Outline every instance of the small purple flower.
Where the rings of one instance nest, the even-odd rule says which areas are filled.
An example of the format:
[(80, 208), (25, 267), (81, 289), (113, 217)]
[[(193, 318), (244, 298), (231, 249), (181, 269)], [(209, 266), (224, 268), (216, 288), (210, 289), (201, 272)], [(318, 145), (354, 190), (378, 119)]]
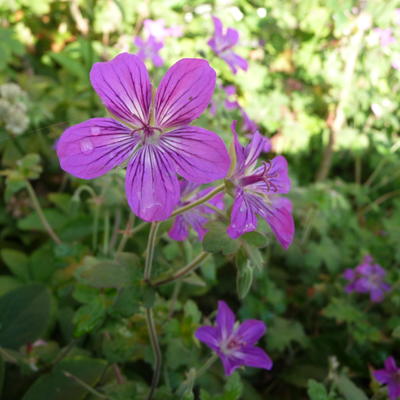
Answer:
[(242, 324), (236, 323), (234, 314), (224, 301), (219, 300), (215, 326), (205, 326), (199, 327), (195, 333), (196, 338), (215, 351), (222, 361), (225, 373), (228, 376), (232, 374), (234, 370), (242, 366), (246, 366), (271, 370), (273, 362), (265, 351), (255, 345), (261, 337), (265, 334), (266, 326), (261, 320), (246, 320)]
[(238, 31), (232, 28), (228, 28), (225, 32), (223, 26), (221, 20), (213, 16), (213, 21), (215, 30), (214, 35), (208, 42), (208, 44), (215, 53), (228, 64), (234, 74), (236, 74), (239, 68), (246, 71), (248, 67), (248, 64), (246, 60), (233, 52), (233, 48), (237, 43), (239, 39), (239, 35)]
[(165, 45), (154, 37), (150, 35), (145, 41), (139, 37), (135, 37), (134, 44), (138, 47), (139, 51), (137, 52), (136, 56), (140, 58), (143, 62), (148, 59), (152, 62), (155, 67), (160, 67), (164, 65), (164, 61), (159, 54), (159, 52)]
[(183, 30), (181, 26), (174, 26), (167, 28), (163, 19), (152, 20), (147, 18), (144, 22), (144, 29), (148, 36), (153, 36), (157, 40), (162, 42), (168, 37), (179, 37), (183, 35)]
[(363, 259), (362, 263), (355, 268), (344, 271), (343, 276), (349, 283), (345, 288), (346, 293), (347, 292), (369, 293), (372, 302), (380, 302), (383, 300), (385, 292), (390, 291), (390, 285), (383, 281), (387, 272), (378, 264), (375, 264), (371, 256), (367, 255)]
[(263, 136), (257, 131), (253, 134), (251, 142), (245, 147), (240, 144), (236, 131), (236, 120), (232, 125), (236, 156), (236, 167), (229, 179), (235, 188), (234, 193), (235, 197), (231, 215), (231, 223), (227, 232), (234, 239), (247, 232), (254, 231), (257, 226), (257, 215), (261, 216), (270, 226), (276, 238), (286, 250), (293, 240), (294, 232), (294, 223), (292, 215), (292, 204), (290, 200), (277, 195), (288, 193), (291, 185), (288, 175), (288, 168), (286, 159), (282, 156), (278, 156), (256, 168), (257, 160), (265, 144)]
[[(197, 232), (199, 240), (202, 241), (208, 230), (204, 226), (208, 221), (207, 214), (214, 214), (215, 210), (202, 204), (177, 216), (168, 234), (173, 240), (182, 241), (188, 238), (189, 232), (189, 228), (192, 227)], [(184, 206), (204, 196), (214, 189), (211, 187), (207, 188), (195, 193), (199, 185), (182, 180), (180, 183), (180, 193), (181, 199), (178, 206)], [(222, 210), (224, 207), (223, 199), (224, 193), (219, 193), (208, 201), (212, 205)]]
[(56, 150), (63, 170), (81, 179), (92, 179), (103, 175), (118, 165), (127, 162), (127, 168), (125, 188), (129, 204), (133, 212), (145, 221), (159, 221), (167, 219), (178, 204), (180, 190), (177, 174), (194, 183), (209, 183), (225, 177), (230, 164), (230, 159), (223, 141), (214, 132), (188, 125), (200, 116), (209, 103), (215, 86), (216, 74), (205, 59), (183, 59), (174, 64), (163, 77), (157, 90), (153, 95), (151, 82), (144, 63), (135, 55), (122, 53), (110, 61), (93, 64), (90, 74), (91, 83), (108, 111), (117, 118), (94, 118), (68, 128), (59, 139)]
[(384, 365), (386, 365), (384, 369), (374, 371), (374, 376), (377, 381), (382, 384), (386, 384), (388, 387), (388, 392), (390, 400), (398, 400), (400, 397), (400, 368), (397, 367), (395, 359), (392, 357), (388, 357), (385, 361)]
[(386, 47), (390, 45), (396, 41), (392, 34), (392, 29), (388, 28), (385, 29), (381, 28), (375, 28), (374, 31), (377, 36), (378, 36), (380, 43), (381, 47)]

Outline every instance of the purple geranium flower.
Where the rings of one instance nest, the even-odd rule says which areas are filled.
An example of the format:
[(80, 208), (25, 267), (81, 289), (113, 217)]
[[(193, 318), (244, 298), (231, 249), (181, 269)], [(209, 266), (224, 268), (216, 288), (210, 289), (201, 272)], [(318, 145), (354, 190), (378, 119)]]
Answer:
[(134, 213), (145, 221), (161, 221), (169, 217), (179, 201), (179, 183), (176, 173), (191, 182), (200, 183), (208, 183), (225, 177), (230, 164), (230, 159), (223, 141), (215, 133), (205, 129), (187, 125), (200, 116), (209, 103), (215, 86), (216, 74), (205, 59), (182, 59), (172, 66), (163, 78), (153, 97), (148, 73), (142, 61), (135, 55), (124, 53), (109, 61), (94, 64), (90, 73), (91, 83), (106, 107), (118, 120), (111, 118), (95, 118), (68, 128), (62, 135), (57, 144), (57, 152), (62, 169), (81, 179), (92, 179), (102, 175), (127, 160), (126, 191), (129, 205)]
[(235, 128), (236, 120), (232, 125), (236, 157), (236, 167), (229, 179), (235, 188), (234, 194), (235, 198), (231, 215), (231, 223), (227, 232), (234, 239), (247, 232), (255, 230), (257, 226), (257, 214), (267, 221), (280, 244), (287, 250), (293, 239), (294, 231), (294, 223), (292, 215), (292, 205), (290, 200), (277, 195), (287, 193), (290, 189), (290, 180), (288, 176), (287, 160), (282, 156), (278, 156), (256, 168), (257, 159), (264, 146), (264, 139), (258, 131), (254, 133), (250, 144), (245, 147), (240, 144)]
[(139, 50), (136, 55), (144, 62), (147, 59), (151, 60), (151, 61), (155, 67), (160, 67), (164, 65), (164, 61), (159, 54), (159, 52), (165, 45), (154, 37), (150, 35), (145, 41), (139, 37), (135, 37), (134, 43), (138, 48)]
[(388, 387), (388, 392), (390, 400), (398, 400), (400, 397), (400, 368), (397, 367), (395, 359), (392, 357), (388, 357), (385, 361), (384, 365), (386, 365), (384, 369), (374, 371), (374, 376), (377, 381), (382, 384), (386, 384)]
[(344, 278), (350, 282), (345, 288), (345, 292), (369, 293), (371, 301), (376, 302), (381, 302), (383, 299), (386, 291), (390, 290), (390, 285), (383, 281), (387, 272), (378, 264), (374, 264), (372, 256), (366, 255), (363, 260), (362, 263), (353, 269), (347, 269), (343, 274)]
[(240, 106), (236, 99), (236, 89), (234, 85), (229, 85), (227, 86), (223, 86), (222, 88), (226, 95), (226, 98), (224, 102), (224, 105), (227, 110), (231, 110), (235, 109), (240, 108)]
[(248, 64), (246, 60), (233, 52), (233, 48), (237, 43), (239, 39), (239, 35), (238, 31), (232, 28), (228, 28), (224, 33), (223, 26), (221, 20), (213, 16), (213, 21), (215, 30), (214, 35), (208, 42), (208, 44), (214, 52), (228, 64), (234, 74), (236, 74), (238, 69), (239, 68), (246, 71), (248, 67)]
[(262, 321), (256, 320), (246, 320), (241, 324), (235, 323), (235, 317), (233, 313), (224, 301), (219, 301), (216, 319), (216, 326), (205, 326), (199, 327), (195, 333), (196, 338), (215, 351), (222, 361), (224, 369), (226, 375), (231, 375), (233, 371), (241, 366), (246, 366), (270, 370), (273, 364), (272, 361), (265, 351), (255, 345), (260, 338), (265, 334), (266, 326)]
[[(171, 238), (178, 241), (183, 241), (189, 236), (189, 228), (192, 227), (197, 232), (199, 240), (202, 241), (208, 230), (204, 226), (208, 221), (207, 214), (214, 214), (216, 211), (204, 204), (202, 204), (181, 214), (176, 217), (172, 226), (168, 233)], [(181, 199), (178, 206), (184, 206), (206, 195), (215, 188), (211, 187), (207, 188), (195, 193), (199, 185), (182, 180), (180, 183), (180, 193)], [(224, 193), (218, 193), (208, 201), (212, 205), (222, 210), (224, 207), (223, 199)]]

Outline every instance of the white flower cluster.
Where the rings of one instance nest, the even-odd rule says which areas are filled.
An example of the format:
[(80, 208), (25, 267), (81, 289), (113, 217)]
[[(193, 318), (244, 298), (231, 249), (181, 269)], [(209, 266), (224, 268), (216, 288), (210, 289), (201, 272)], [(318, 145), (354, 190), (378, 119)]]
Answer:
[(0, 86), (0, 124), (4, 124), (6, 130), (16, 135), (19, 135), (26, 131), (29, 124), (29, 119), (27, 113), (27, 102), (28, 98), (26, 92), (21, 89), (16, 83), (7, 83)]

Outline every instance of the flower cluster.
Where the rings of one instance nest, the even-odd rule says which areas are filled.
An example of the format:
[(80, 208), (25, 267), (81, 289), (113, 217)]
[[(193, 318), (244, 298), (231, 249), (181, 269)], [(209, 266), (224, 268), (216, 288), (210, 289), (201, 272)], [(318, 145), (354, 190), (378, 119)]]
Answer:
[(363, 260), (362, 263), (353, 269), (348, 269), (343, 273), (343, 277), (350, 283), (345, 288), (346, 292), (369, 293), (371, 301), (376, 302), (380, 302), (383, 300), (385, 292), (389, 291), (391, 286), (384, 281), (386, 271), (378, 264), (374, 263), (373, 259), (370, 255), (366, 255)]

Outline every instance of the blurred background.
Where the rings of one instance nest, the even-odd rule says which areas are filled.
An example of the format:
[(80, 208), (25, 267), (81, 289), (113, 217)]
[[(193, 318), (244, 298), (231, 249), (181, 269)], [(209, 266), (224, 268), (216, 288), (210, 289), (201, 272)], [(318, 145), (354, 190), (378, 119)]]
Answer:
[[(183, 57), (205, 57), (217, 72), (217, 87), (210, 107), (196, 124), (218, 133), (229, 145), (231, 120), (240, 120), (239, 132), (244, 144), (255, 127), (271, 140), (271, 154), (286, 155), (293, 186), (291, 194), (296, 222), (296, 239), (287, 252), (274, 242), (256, 252), (260, 260), (251, 291), (240, 302), (234, 291), (236, 280), (232, 258), (217, 254), (206, 263), (196, 282), (173, 289), (180, 292), (176, 315), (163, 326), (167, 384), (158, 398), (172, 399), (168, 386), (174, 387), (188, 369), (199, 362), (201, 350), (192, 337), (202, 315), (212, 313), (218, 299), (225, 299), (245, 318), (263, 319), (269, 327), (264, 344), (275, 363), (272, 372), (249, 370), (228, 380), (225, 387), (220, 373), (204, 377), (200, 399), (262, 399), (359, 400), (388, 398), (371, 376), (371, 368), (381, 368), (387, 355), (400, 356), (400, 293), (400, 162), (399, 151), (400, 1), (388, 0), (221, 0), (217, 1), (143, 0), (0, 0), (0, 249), (0, 295), (39, 283), (51, 294), (46, 301), (39, 290), (39, 302), (22, 311), (33, 318), (30, 334), (10, 344), (7, 338), (20, 336), (20, 331), (1, 333), (12, 316), (0, 317), (1, 384), (4, 399), (46, 399), (51, 382), (32, 390), (66, 348), (72, 355), (93, 360), (77, 367), (77, 376), (99, 369), (91, 384), (104, 383), (110, 399), (133, 399), (151, 373), (151, 353), (146, 350), (147, 337), (143, 319), (122, 307), (110, 310), (107, 300), (113, 293), (92, 288), (78, 272), (86, 256), (111, 255), (117, 250), (127, 221), (137, 228), (141, 221), (132, 221), (125, 198), (122, 169), (90, 182), (68, 176), (60, 169), (54, 147), (65, 127), (106, 113), (89, 82), (89, 72), (94, 62), (109, 60), (121, 52), (142, 53), (155, 86), (170, 66)], [(367, 253), (385, 268), (392, 290), (381, 304), (372, 304), (366, 296), (344, 293), (343, 270), (355, 267)], [(234, 51), (249, 62), (248, 70), (235, 73), (206, 44), (214, 32), (212, 16), (219, 17), (224, 25), (238, 30), (240, 37)], [(157, 253), (160, 272), (172, 263), (180, 265), (200, 247), (194, 240), (182, 245), (164, 238), (163, 247)], [(105, 365), (121, 364), (132, 385), (117, 389), (101, 375)], [(146, 227), (126, 242), (125, 250), (138, 253), (144, 250), (148, 231)], [(67, 387), (68, 399), (97, 398), (84, 390), (76, 394)], [(35, 202), (39, 203), (51, 227), (47, 230)], [(165, 297), (174, 296), (171, 288), (165, 288)], [(124, 318), (116, 321), (108, 316), (117, 314)], [(160, 302), (159, 313), (169, 314)], [(157, 40), (149, 45), (149, 36)]]

